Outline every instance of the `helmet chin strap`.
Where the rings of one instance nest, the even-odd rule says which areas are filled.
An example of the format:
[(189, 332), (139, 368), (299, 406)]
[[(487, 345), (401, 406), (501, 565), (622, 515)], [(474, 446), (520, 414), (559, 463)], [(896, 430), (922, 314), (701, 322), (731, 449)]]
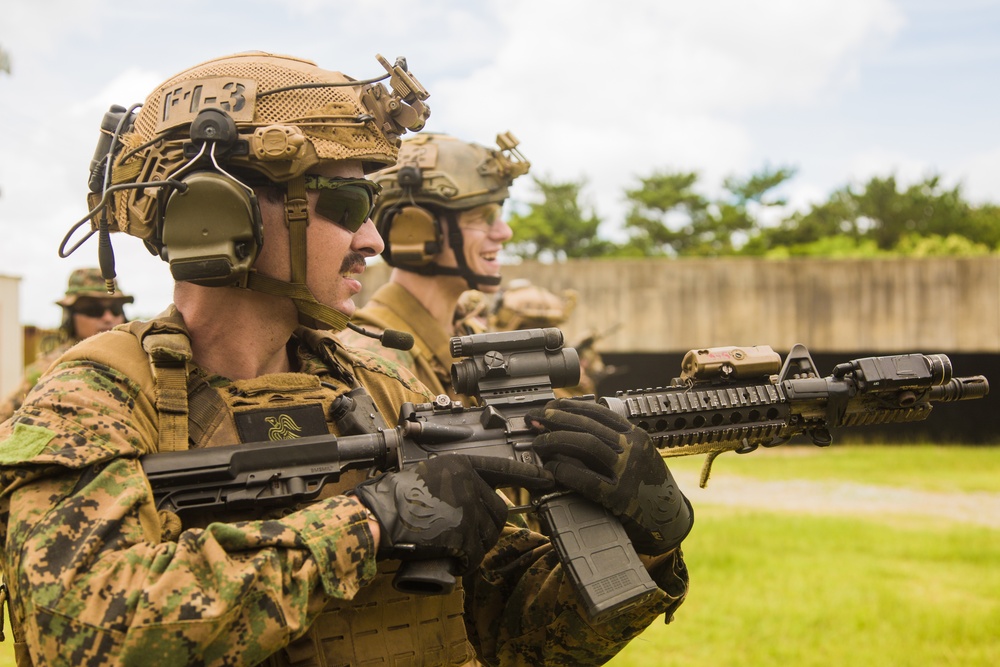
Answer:
[(305, 184), (305, 176), (301, 175), (288, 182), (285, 197), (285, 221), (289, 231), (289, 241), (291, 272), (291, 280), (286, 282), (251, 271), (248, 276), (247, 287), (252, 290), (272, 295), (288, 297), (294, 302), (299, 315), (299, 321), (302, 325), (314, 328), (341, 331), (347, 328), (350, 318), (343, 313), (319, 302), (306, 285), (306, 267), (307, 263), (306, 242), (306, 234), (308, 223), (308, 206)]

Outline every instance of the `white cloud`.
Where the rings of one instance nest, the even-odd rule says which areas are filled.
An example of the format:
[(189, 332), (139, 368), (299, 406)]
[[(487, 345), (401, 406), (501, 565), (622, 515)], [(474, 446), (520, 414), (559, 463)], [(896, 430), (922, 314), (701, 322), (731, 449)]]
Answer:
[[(105, 18), (113, 14), (109, 0), (23, 0), (4, 3), (0, 28), (0, 45), (11, 54), (15, 74), (22, 63), (29, 62), (36, 54), (51, 55), (59, 52), (60, 46), (72, 35), (91, 34), (98, 31)], [(66, 70), (73, 69), (74, 63), (68, 62), (64, 64)]]
[(955, 173), (956, 177), (962, 182), (964, 195), (972, 202), (981, 203), (987, 202), (1000, 203), (1000, 145), (991, 149), (971, 155), (962, 164), (957, 166)]
[(864, 52), (899, 29), (901, 17), (888, 1), (748, 2), (736, 0), (682, 4), (648, 0), (625, 0), (613, 3), (536, 2), (521, 0), (507, 3), (504, 17), (506, 40), (491, 63), (436, 83), (432, 91), (435, 113), (428, 126), (488, 144), (496, 131), (512, 129), (537, 172), (563, 180), (588, 176), (601, 215), (620, 219), (623, 188), (657, 168), (699, 169), (705, 183), (717, 183), (732, 172), (758, 167), (749, 163), (755, 140), (740, 118), (744, 113), (770, 105), (811, 105), (855, 76)]
[(69, 112), (71, 116), (83, 118), (89, 123), (96, 117), (100, 118), (112, 103), (127, 107), (136, 103), (142, 103), (147, 95), (155, 89), (165, 78), (165, 74), (148, 70), (132, 65), (114, 76), (107, 84), (89, 96), (70, 105)]

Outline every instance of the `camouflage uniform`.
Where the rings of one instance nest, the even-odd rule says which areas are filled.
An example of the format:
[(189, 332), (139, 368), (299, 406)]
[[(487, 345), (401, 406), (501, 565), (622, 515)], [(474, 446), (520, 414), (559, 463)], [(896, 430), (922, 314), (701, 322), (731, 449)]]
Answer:
[(376, 340), (348, 330), (337, 335), (349, 347), (366, 349), (389, 358), (412, 371), (423, 384), (435, 395), (446, 394), (455, 400), (469, 401), (468, 397), (455, 393), (452, 387), (451, 376), (452, 359), (449, 341), (453, 335), (464, 335), (483, 332), (466, 324), (453, 334), (447, 333), (419, 301), (402, 286), (390, 282), (379, 288), (366, 305), (355, 313), (352, 321), (373, 332), (392, 329), (411, 333), (414, 337), (413, 349), (406, 351), (385, 348)]
[(21, 405), (25, 397), (35, 385), (44, 372), (64, 353), (79, 341), (73, 330), (71, 307), (81, 298), (91, 298), (129, 303), (133, 302), (133, 297), (116, 290), (115, 294), (108, 294), (104, 281), (99, 269), (92, 268), (76, 269), (71, 273), (64, 297), (55, 303), (64, 308), (61, 334), (65, 337), (57, 346), (43, 354), (25, 368), (21, 384), (4, 399), (0, 403), (0, 422), (8, 420)]
[(76, 338), (64, 341), (48, 352), (39, 357), (25, 368), (20, 385), (4, 399), (0, 403), (0, 422), (7, 420), (19, 409), (25, 398), (38, 381), (42, 375), (52, 364), (57, 359), (76, 343)]
[[(157, 450), (165, 417), (147, 356), (151, 334), (184, 334), (183, 324), (174, 311), (152, 323), (135, 323), (91, 338), (72, 349), (42, 380), (14, 418), (0, 426), (0, 530), (4, 539), (3, 568), (9, 590), (19, 664), (41, 664), (253, 665), (276, 653), (273, 664), (357, 664), (370, 659), (430, 665), (460, 664), (472, 657), (471, 646), (485, 664), (602, 664), (662, 613), (669, 617), (685, 595), (688, 578), (678, 549), (652, 573), (662, 591), (652, 604), (595, 628), (589, 624), (547, 538), (510, 524), (478, 570), (454, 596), (416, 597), (395, 608), (385, 574), (378, 574), (366, 512), (355, 498), (337, 494), (283, 516), (222, 523), (211, 517), (180, 532), (168, 516), (158, 515), (137, 457)], [(409, 373), (361, 352), (348, 358), (329, 335), (302, 328), (290, 342), (300, 371), (234, 382), (187, 363), (191, 447), (229, 444), (239, 437), (239, 414), (299, 404), (320, 405), (327, 416), (332, 399), (359, 382), (368, 389), (382, 414), (393, 414), (403, 401), (426, 401), (427, 395)], [(391, 626), (422, 615), (408, 610), (431, 601), (439, 625), (424, 624), (398, 641)], [(439, 639), (457, 634), (460, 641), (442, 646)], [(341, 479), (341, 488), (358, 480)]]

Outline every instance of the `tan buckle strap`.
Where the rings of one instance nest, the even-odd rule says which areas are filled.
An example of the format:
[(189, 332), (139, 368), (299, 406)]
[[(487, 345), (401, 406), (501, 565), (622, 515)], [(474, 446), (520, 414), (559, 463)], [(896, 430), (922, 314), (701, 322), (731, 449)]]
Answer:
[(305, 184), (305, 176), (303, 175), (288, 182), (285, 198), (285, 216), (290, 238), (291, 282), (298, 284), (305, 284), (306, 276), (306, 230), (308, 223), (308, 203)]
[(5, 641), (4, 627), (5, 623), (5, 606), (7, 606), (9, 594), (7, 586), (5, 582), (0, 582), (0, 642)]
[(143, 338), (142, 343), (144, 349), (150, 357), (156, 386), (156, 406), (159, 418), (159, 451), (182, 451), (188, 449), (188, 405), (187, 382), (187, 362), (191, 357), (190, 343), (186, 335), (174, 333), (153, 333)]
[(187, 405), (186, 368), (182, 366), (172, 366), (158, 365), (154, 363), (154, 373), (156, 378), (157, 392), (156, 407), (160, 417), (159, 432), (159, 451), (182, 451), (188, 449), (188, 412)]

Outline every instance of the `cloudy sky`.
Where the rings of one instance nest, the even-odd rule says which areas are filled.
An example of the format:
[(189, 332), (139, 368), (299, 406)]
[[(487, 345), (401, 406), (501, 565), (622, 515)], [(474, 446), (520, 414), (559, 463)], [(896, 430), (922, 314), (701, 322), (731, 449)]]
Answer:
[[(491, 145), (498, 131), (512, 130), (537, 175), (560, 180), (586, 179), (585, 200), (607, 221), (605, 233), (613, 235), (623, 212), (622, 191), (656, 169), (697, 170), (708, 194), (728, 175), (747, 175), (765, 165), (795, 167), (799, 171), (783, 192), (796, 207), (824, 199), (835, 188), (893, 172), (906, 183), (936, 172), (974, 201), (1000, 202), (1000, 39), (1000, 2), (993, 0), (558, 0), (294, 0), (174, 0), (167, 4), (110, 0), (10, 0), (0, 11), (0, 47), (10, 55), (11, 73), (0, 73), (0, 274), (21, 277), (21, 322), (49, 326), (58, 324), (59, 308), (54, 305), (72, 268), (96, 264), (96, 238), (65, 260), (56, 253), (65, 231), (85, 214), (87, 172), (102, 115), (111, 104), (136, 104), (170, 75), (212, 57), (248, 50), (266, 50), (308, 58), (323, 67), (364, 79), (383, 72), (373, 56), (404, 57), (430, 93), (428, 129)], [(137, 296), (133, 315), (153, 315), (170, 302), (170, 272), (131, 238), (115, 236), (121, 287)], [(532, 200), (530, 182), (519, 183), (513, 193), (514, 206)]]

